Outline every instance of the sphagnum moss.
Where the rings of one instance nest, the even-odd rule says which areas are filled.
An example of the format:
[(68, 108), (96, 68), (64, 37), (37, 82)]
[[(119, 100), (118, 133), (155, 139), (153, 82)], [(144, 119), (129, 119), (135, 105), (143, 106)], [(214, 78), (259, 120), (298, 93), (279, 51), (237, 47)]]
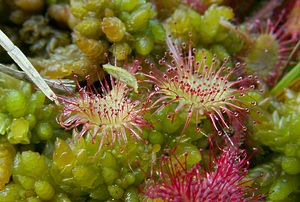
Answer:
[[(163, 53), (167, 48), (165, 42), (165, 27), (176, 40), (186, 42), (192, 39), (194, 47), (205, 50), (196, 52), (194, 61), (202, 61), (205, 54), (207, 67), (211, 67), (214, 53), (219, 58), (214, 64), (215, 76), (209, 75), (209, 68), (201, 71), (203, 77), (207, 74), (211, 82), (221, 86), (226, 84), (215, 80), (224, 58), (231, 57), (226, 66), (235, 66), (242, 50), (244, 59), (250, 51), (248, 40), (269, 42), (268, 53), (284, 56), (274, 41), (281, 42), (283, 35), (288, 34), (292, 40), (299, 40), (299, 24), (297, 20), (299, 8), (299, 0), (277, 3), (279, 1), (217, 1), (205, 0), (202, 5), (195, 1), (160, 0), (156, 1), (132, 0), (95, 0), (87, 1), (75, 0), (65, 4), (60, 1), (42, 2), (38, 0), (21, 0), (9, 2), (5, 0), (0, 2), (0, 27), (30, 59), (43, 76), (53, 79), (71, 77), (73, 70), (82, 80), (86, 74), (97, 77), (95, 66), (100, 66), (109, 59), (116, 58), (116, 64), (121, 67), (121, 61), (131, 58), (142, 60), (146, 58), (150, 61), (163, 57)], [(169, 160), (176, 155), (181, 164), (184, 158), (180, 154), (187, 152), (186, 162), (189, 179), (197, 179), (197, 172), (189, 172), (192, 165), (205, 162), (207, 157), (215, 160), (210, 163), (215, 169), (205, 169), (211, 176), (217, 171), (227, 168), (225, 160), (220, 168), (218, 158), (223, 159), (221, 150), (215, 159), (207, 151), (209, 141), (202, 134), (210, 135), (216, 130), (206, 108), (203, 117), (199, 114), (197, 126), (196, 112), (191, 116), (189, 126), (183, 131), (189, 107), (182, 108), (173, 119), (172, 114), (183, 100), (176, 100), (172, 103), (168, 104), (175, 96), (169, 93), (162, 110), (158, 110), (155, 114), (145, 114), (153, 123), (153, 127), (137, 129), (138, 135), (146, 141), (137, 141), (128, 134), (127, 149), (120, 153), (120, 144), (105, 145), (98, 151), (101, 140), (100, 133), (93, 144), (91, 131), (87, 131), (82, 138), (72, 137), (71, 131), (62, 131), (55, 122), (56, 113), (41, 92), (37, 92), (27, 83), (6, 78), (0, 75), (0, 141), (1, 169), (5, 171), (1, 179), (0, 201), (42, 202), (46, 200), (55, 202), (62, 201), (143, 201), (144, 195), (136, 189), (140, 184), (152, 179), (155, 164), (166, 164), (161, 155), (166, 148), (176, 146), (175, 155), (165, 156)], [(235, 156), (234, 166), (246, 161), (255, 174), (249, 176), (261, 185), (261, 189), (252, 191), (266, 194), (269, 201), (299, 201), (299, 160), (297, 136), (297, 114), (295, 109), (300, 108), (291, 93), (279, 104), (266, 93), (257, 104), (262, 108), (264, 119), (256, 116), (258, 132), (254, 131), (248, 115), (236, 117), (222, 113), (223, 119), (214, 110), (212, 114), (219, 130), (229, 133), (230, 138), (240, 150), (254, 146), (260, 148), (252, 160), (245, 161), (231, 151), (227, 156)], [(242, 21), (245, 17), (251, 17), (249, 12), (238, 13), (243, 6), (255, 16), (267, 16), (274, 22), (278, 10), (284, 9), (286, 22), (278, 24), (272, 32), (267, 31), (263, 34), (273, 35), (274, 39), (262, 40), (250, 38), (257, 35), (251, 30), (244, 36), (238, 34), (246, 30)], [(141, 82), (151, 79), (138, 75), (138, 92), (152, 92), (152, 102), (162, 98), (152, 85), (143, 86)], [(236, 96), (238, 103), (233, 100), (226, 100), (240, 108), (248, 108), (252, 113), (251, 106), (244, 106), (252, 98), (247, 96)], [(234, 71), (220, 70), (220, 78), (230, 74), (228, 82), (234, 82), (242, 74), (239, 67)], [(204, 99), (211, 109), (223, 107), (235, 111), (231, 106), (220, 104), (206, 96)], [(225, 123), (236, 131), (242, 131), (247, 121), (247, 135), (240, 138), (227, 128)], [(131, 90), (127, 96), (142, 103), (148, 100), (141, 94), (134, 94)], [(163, 78), (164, 66), (173, 64), (165, 57), (165, 65), (159, 65), (161, 69), (152, 76)], [(274, 64), (274, 58), (262, 57), (259, 61), (261, 66)], [(0, 50), (0, 59), (2, 63), (10, 63), (6, 51)], [(273, 71), (267, 72), (257, 67), (257, 75), (273, 75)], [(240, 171), (235, 173), (229, 181), (238, 176), (244, 177), (244, 166)], [(157, 169), (159, 176), (169, 176), (165, 169)], [(215, 177), (222, 187), (229, 187), (222, 178)], [(217, 147), (224, 148), (222, 138), (217, 138)], [(263, 55), (264, 50), (254, 49), (253, 55)], [(266, 88), (267, 93), (276, 82), (275, 78)], [(214, 193), (200, 188), (206, 197)], [(189, 49), (179, 46), (186, 52), (181, 55), (187, 58)], [(78, 135), (83, 126), (76, 126), (77, 130), (71, 130)], [(228, 88), (238, 90), (243, 83)], [(88, 88), (81, 82), (80, 86), (88, 92)], [(161, 185), (162, 179), (155, 178), (156, 182)], [(195, 133), (195, 128), (201, 129), (202, 133)], [(204, 155), (199, 159), (200, 147)], [(295, 57), (291, 60), (298, 62), (296, 50)], [(171, 83), (171, 74), (165, 72)], [(72, 94), (65, 99), (70, 99), (77, 96)], [(199, 105), (197, 99), (188, 98)], [(208, 85), (201, 82), (202, 86), (208, 89)], [(256, 11), (263, 6), (264, 12)], [(162, 101), (153, 106), (164, 105)], [(251, 8), (247, 5), (256, 5), (255, 9)], [(182, 78), (185, 84), (192, 84)], [(245, 90), (252, 85), (245, 84)], [(187, 34), (192, 31), (192, 38)], [(253, 180), (243, 185), (250, 185)], [(290, 70), (288, 65), (284, 72)], [(184, 75), (192, 76), (184, 71)], [(22, 95), (14, 96), (9, 93)], [(122, 147), (124, 142), (121, 138)]]

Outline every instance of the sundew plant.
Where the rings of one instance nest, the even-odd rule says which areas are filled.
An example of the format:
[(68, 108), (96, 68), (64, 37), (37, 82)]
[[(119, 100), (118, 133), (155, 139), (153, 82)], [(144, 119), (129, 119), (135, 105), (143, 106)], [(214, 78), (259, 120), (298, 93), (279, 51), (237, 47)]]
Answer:
[(213, 150), (210, 151), (210, 162), (206, 162), (207, 165), (201, 165), (198, 163), (189, 168), (186, 161), (187, 153), (183, 154), (183, 158), (173, 155), (168, 156), (163, 155), (160, 160), (160, 162), (154, 175), (158, 175), (158, 179), (154, 177), (147, 182), (143, 192), (147, 198), (156, 199), (162, 199), (165, 201), (244, 201), (259, 201), (263, 196), (254, 196), (254, 190), (247, 186), (248, 181), (245, 178), (248, 172), (248, 168), (249, 164), (247, 155), (245, 151), (239, 150), (234, 147), (230, 148), (222, 148), (219, 156), (217, 157)]
[(41, 202), (98, 202), (121, 201), (131, 202), (146, 201), (198, 202), (217, 201), (228, 202), (237, 201), (300, 201), (300, 144), (299, 125), (300, 47), (299, 0), (258, 0), (246, 1), (224, 0), (90, 0), (52, 1), (2, 0), (0, 4), (0, 44), (5, 49), (0, 49), (0, 201)]
[(70, 97), (62, 96), (59, 99), (63, 106), (62, 112), (59, 118), (60, 125), (68, 129), (76, 128), (78, 126), (82, 126), (81, 130), (77, 132), (78, 139), (90, 131), (92, 137), (94, 143), (97, 136), (101, 136), (99, 148), (100, 150), (103, 144), (112, 145), (117, 141), (121, 148), (128, 143), (127, 133), (129, 133), (138, 140), (143, 140), (139, 134), (142, 133), (142, 126), (148, 125), (143, 116), (149, 109), (147, 106), (147, 102), (142, 103), (138, 100), (131, 100), (128, 96), (129, 90), (126, 84), (119, 81), (115, 82), (111, 76), (109, 84), (105, 79), (103, 83), (100, 80), (101, 89), (101, 93), (97, 92), (95, 87), (88, 83), (86, 88), (81, 87), (77, 80), (77, 86), (79, 89), (79, 95), (74, 95)]
[[(167, 36), (167, 45), (170, 51), (166, 53), (172, 57), (169, 63), (163, 57), (158, 63), (166, 67), (165, 72), (161, 71), (154, 67), (154, 64), (149, 65), (152, 67), (149, 73), (144, 75), (151, 79), (149, 82), (154, 85), (154, 92), (150, 93), (150, 97), (160, 96), (153, 101), (153, 107), (159, 105), (157, 111), (161, 110), (170, 103), (178, 103), (172, 116), (175, 116), (180, 110), (185, 110), (187, 114), (187, 119), (184, 128), (187, 128), (191, 118), (194, 114), (196, 126), (196, 130), (202, 130), (197, 126), (201, 117), (205, 116), (210, 119), (214, 128), (219, 135), (226, 134), (224, 129), (230, 129), (230, 122), (236, 121), (241, 129), (245, 131), (248, 130), (241, 119), (246, 118), (249, 111), (250, 103), (243, 102), (241, 98), (246, 95), (248, 91), (255, 88), (255, 80), (252, 74), (244, 77), (239, 77), (231, 82), (230, 78), (240, 67), (240, 63), (237, 63), (232, 67), (226, 65), (228, 58), (224, 58), (224, 63), (219, 66), (216, 63), (216, 59), (214, 56), (209, 66), (205, 56), (199, 60), (196, 59), (197, 50), (192, 48), (191, 41), (186, 51), (184, 43), (182, 48), (176, 44), (171, 40), (171, 36)], [(252, 104), (255, 105), (254, 99)]]

